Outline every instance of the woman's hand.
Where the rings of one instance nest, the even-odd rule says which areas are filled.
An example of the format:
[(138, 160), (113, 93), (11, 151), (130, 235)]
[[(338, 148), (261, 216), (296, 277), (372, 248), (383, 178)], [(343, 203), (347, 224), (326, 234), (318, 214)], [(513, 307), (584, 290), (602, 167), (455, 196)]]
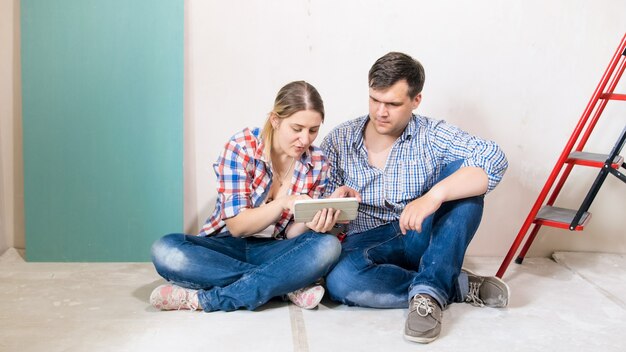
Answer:
[(292, 213), (295, 213), (294, 209), (294, 205), (295, 201), (300, 200), (312, 199), (311, 198), (311, 197), (305, 194), (301, 194), (303, 195), (290, 195), (283, 197), (279, 198), (281, 202), (281, 204), (284, 210), (288, 210)]
[(305, 224), (309, 228), (314, 231), (320, 233), (324, 233), (330, 231), (336, 223), (341, 211), (330, 208), (326, 208), (317, 212), (314, 217), (311, 221)]

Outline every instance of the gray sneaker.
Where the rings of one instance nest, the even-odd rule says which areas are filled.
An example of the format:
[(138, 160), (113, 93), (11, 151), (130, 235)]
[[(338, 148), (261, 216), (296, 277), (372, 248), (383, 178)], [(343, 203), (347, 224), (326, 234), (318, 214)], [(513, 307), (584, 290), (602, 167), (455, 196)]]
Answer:
[(465, 298), (465, 302), (478, 307), (482, 307), (484, 306), (498, 308), (502, 308), (507, 306), (509, 301), (510, 293), (508, 285), (503, 281), (496, 277), (480, 276), (469, 270), (462, 267), (462, 271), (468, 275), (469, 287), (469, 291), (467, 297)]
[(408, 316), (406, 321), (404, 337), (408, 340), (420, 343), (428, 343), (433, 341), (439, 336), (441, 329), (442, 311), (435, 299), (428, 295), (424, 294), (417, 294), (411, 299)]

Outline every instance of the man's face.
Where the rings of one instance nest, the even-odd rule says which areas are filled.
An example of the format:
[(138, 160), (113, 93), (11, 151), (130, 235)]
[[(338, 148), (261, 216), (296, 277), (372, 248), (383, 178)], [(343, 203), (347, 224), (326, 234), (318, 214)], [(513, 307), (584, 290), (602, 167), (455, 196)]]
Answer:
[(412, 111), (417, 108), (421, 100), (421, 93), (416, 95), (412, 100), (408, 95), (408, 85), (406, 80), (400, 80), (390, 87), (385, 89), (369, 89), (369, 109), (370, 123), (378, 134), (391, 136), (396, 138), (400, 136), (408, 124), (412, 115)]

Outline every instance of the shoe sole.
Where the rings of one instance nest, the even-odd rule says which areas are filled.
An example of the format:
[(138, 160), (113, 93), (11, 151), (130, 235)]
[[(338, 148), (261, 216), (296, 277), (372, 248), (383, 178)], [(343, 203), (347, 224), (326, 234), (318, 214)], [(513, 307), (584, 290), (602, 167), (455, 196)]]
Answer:
[(405, 332), (404, 337), (404, 338), (410, 341), (424, 344), (429, 343), (435, 340), (438, 336), (426, 338), (427, 337), (419, 337), (408, 335)]
[[(504, 308), (509, 305), (508, 304), (510, 300), (510, 295), (511, 291), (509, 285), (501, 279), (495, 276), (491, 277), (488, 278), (491, 280), (497, 281), (506, 287), (507, 293), (506, 305), (502, 306), (491, 306), (485, 305), (492, 308)], [(469, 274), (476, 276), (485, 277), (480, 275), (479, 275), (472, 271), (468, 269), (463, 267), (462, 270)]]

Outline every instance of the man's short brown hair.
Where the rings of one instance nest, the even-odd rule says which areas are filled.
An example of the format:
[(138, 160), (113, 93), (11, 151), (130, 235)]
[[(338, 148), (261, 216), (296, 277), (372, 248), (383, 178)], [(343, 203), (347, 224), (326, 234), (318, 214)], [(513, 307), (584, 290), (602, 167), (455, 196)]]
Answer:
[(409, 97), (412, 99), (422, 91), (425, 79), (425, 74), (423, 66), (419, 62), (408, 55), (398, 52), (390, 52), (377, 60), (371, 68), (368, 75), (369, 87), (375, 89), (385, 89), (390, 87), (400, 80), (406, 80), (409, 87), (408, 92)]

